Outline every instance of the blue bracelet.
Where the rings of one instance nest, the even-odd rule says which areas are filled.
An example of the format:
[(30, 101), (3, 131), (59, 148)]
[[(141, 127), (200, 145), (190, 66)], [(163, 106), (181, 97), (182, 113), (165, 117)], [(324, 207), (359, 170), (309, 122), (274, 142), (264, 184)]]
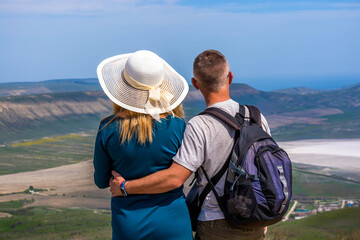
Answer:
[(127, 197), (128, 195), (125, 189), (125, 184), (126, 180), (124, 180), (121, 184), (120, 189), (123, 195), (123, 196)]

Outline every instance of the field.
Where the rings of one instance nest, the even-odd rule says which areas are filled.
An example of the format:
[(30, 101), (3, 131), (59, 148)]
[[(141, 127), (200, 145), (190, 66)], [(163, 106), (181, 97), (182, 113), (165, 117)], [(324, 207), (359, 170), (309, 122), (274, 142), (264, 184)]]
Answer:
[(0, 146), (15, 142), (22, 141), (30, 141), (33, 139), (37, 139), (50, 136), (67, 135), (71, 133), (85, 132), (89, 132), (89, 129), (96, 131), (99, 125), (101, 117), (94, 115), (87, 115), (83, 116), (86, 120), (75, 117), (68, 117), (68, 119), (57, 119), (49, 121), (45, 120), (32, 126), (10, 129), (12, 130), (4, 130), (0, 135)]
[(63, 135), (14, 143), (0, 147), (0, 175), (50, 168), (79, 162), (86, 160), (92, 159), (93, 153), (93, 148), (95, 136), (95, 132), (91, 132), (87, 133), (82, 133)]
[[(344, 138), (358, 138), (360, 135), (360, 126), (359, 122), (353, 120), (360, 117), (359, 113), (351, 112), (347, 112), (343, 114), (339, 114), (331, 116), (327, 116), (323, 121), (318, 121), (321, 123), (313, 124), (303, 124), (299, 123), (295, 124), (290, 124), (285, 126), (281, 126), (275, 129), (272, 133), (278, 141), (285, 141), (301, 139), (328, 139), (335, 138), (339, 139)], [(347, 127), (341, 127), (343, 126), (349, 126)]]
[(16, 200), (18, 201), (0, 202), (0, 212), (4, 212), (11, 215), (11, 217), (0, 218), (0, 239), (35, 239), (39, 240), (46, 239), (111, 239), (110, 211), (106, 210), (95, 210), (80, 208), (61, 208), (39, 207), (32, 207), (26, 208), (26, 205), (32, 202), (31, 201), (25, 200)]

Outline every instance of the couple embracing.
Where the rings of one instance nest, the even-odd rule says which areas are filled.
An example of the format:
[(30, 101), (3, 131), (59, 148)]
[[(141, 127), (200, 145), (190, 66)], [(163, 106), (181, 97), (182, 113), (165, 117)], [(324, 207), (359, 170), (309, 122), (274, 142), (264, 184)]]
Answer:
[[(198, 173), (197, 181), (199, 192), (203, 191), (208, 182), (203, 171), (211, 178), (220, 170), (233, 147), (235, 130), (210, 115), (197, 115), (186, 124), (183, 119), (184, 114), (181, 103), (187, 95), (189, 87), (185, 79), (157, 55), (149, 51), (139, 51), (134, 53), (116, 56), (105, 60), (98, 66), (98, 77), (104, 91), (114, 104), (112, 115), (103, 119), (100, 124), (95, 143), (94, 163), (95, 171), (94, 176), (96, 185), (100, 188), (111, 187), (112, 197), (111, 202), (113, 239), (193, 239), (190, 219), (183, 192), (183, 184), (194, 171)], [(239, 110), (239, 104), (230, 98), (229, 89), (233, 79), (233, 74), (224, 55), (215, 50), (205, 50), (194, 59), (192, 85), (203, 94), (207, 107), (218, 107), (234, 117)], [(203, 202), (198, 218), (198, 223), (195, 239), (264, 239), (266, 227), (250, 228), (231, 225), (226, 221), (213, 192), (211, 190)], [(215, 186), (216, 191), (221, 197), (224, 193), (225, 173)], [(271, 134), (265, 118), (261, 115), (262, 129)], [(245, 108), (245, 116), (249, 117), (249, 109)]]

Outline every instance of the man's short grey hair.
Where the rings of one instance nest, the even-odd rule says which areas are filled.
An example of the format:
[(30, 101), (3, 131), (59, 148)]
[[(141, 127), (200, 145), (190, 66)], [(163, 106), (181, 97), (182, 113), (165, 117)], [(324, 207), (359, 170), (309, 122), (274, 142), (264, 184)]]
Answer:
[(228, 74), (227, 70), (228, 64), (226, 59), (224, 55), (218, 51), (209, 49), (211, 50), (206, 50), (199, 54), (195, 59), (193, 65), (193, 73), (196, 80), (200, 82), (201, 86), (210, 92), (216, 92), (220, 89), (225, 85)]

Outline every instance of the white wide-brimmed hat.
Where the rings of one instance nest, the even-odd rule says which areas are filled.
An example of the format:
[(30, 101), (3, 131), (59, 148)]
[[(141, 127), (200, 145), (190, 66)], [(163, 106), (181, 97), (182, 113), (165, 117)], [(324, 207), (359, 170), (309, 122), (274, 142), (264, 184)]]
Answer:
[(99, 65), (97, 69), (98, 78), (102, 88), (107, 96), (116, 104), (124, 108), (135, 112), (149, 114), (158, 121), (160, 121), (159, 113), (171, 112), (175, 108), (182, 102), (188, 93), (189, 87), (185, 79), (179, 74), (165, 61), (153, 52), (145, 50), (141, 50), (133, 53), (119, 55), (103, 60)]

